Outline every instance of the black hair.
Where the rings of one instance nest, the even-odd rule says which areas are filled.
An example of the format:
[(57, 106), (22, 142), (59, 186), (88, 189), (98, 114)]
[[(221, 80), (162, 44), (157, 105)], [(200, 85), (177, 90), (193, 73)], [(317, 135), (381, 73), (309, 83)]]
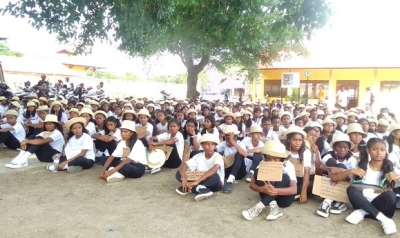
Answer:
[[(246, 128), (250, 128), (252, 125), (253, 121), (251, 119), (250, 115), (248, 115), (249, 117), (247, 121), (246, 122), (242, 116), (242, 118), (243, 124), (244, 122)], [(238, 126), (239, 128), (239, 125)]]
[(181, 127), (181, 123), (178, 119), (174, 118), (172, 118), (172, 119), (168, 121), (168, 128), (170, 124), (173, 123), (177, 124), (180, 129)]
[[(100, 108), (102, 110), (107, 113), (112, 109), (110, 105), (111, 104), (105, 103), (103, 103)], [(105, 105), (108, 105), (108, 110), (107, 111), (103, 109), (104, 104)]]
[[(384, 179), (386, 174), (392, 172), (394, 168), (393, 169), (393, 164), (388, 158), (388, 153), (386, 153), (386, 155), (385, 159), (384, 159), (381, 167), (382, 175), (380, 179), (382, 180)], [(368, 166), (369, 158), (368, 154), (367, 154), (362, 157), (360, 155), (360, 160), (358, 164), (358, 167), (363, 170), (366, 171)], [(380, 143), (386, 146), (384, 140), (379, 138), (371, 138), (366, 145), (366, 148), (370, 149), (372, 146), (378, 143)], [(356, 180), (358, 180), (362, 178), (356, 177)]]
[(64, 111), (63, 107), (61, 105), (60, 111), (56, 114), (52, 106), (50, 113), (50, 114), (55, 115), (57, 116), (57, 120), (60, 121), (61, 121), (62, 117), (62, 115)]
[(315, 130), (315, 128), (313, 127), (306, 127), (302, 130), (305, 130), (303, 131), (307, 133), (310, 132), (312, 130), (316, 131)]
[(106, 135), (107, 135), (111, 132), (110, 131), (107, 127), (107, 123), (109, 122), (113, 122), (116, 126), (116, 128), (120, 128), (121, 127), (121, 123), (120, 120), (119, 120), (115, 117), (113, 116), (108, 117), (106, 120), (105, 120), (103, 128), (104, 128), (105, 134)]
[[(84, 133), (88, 134), (88, 130), (86, 129), (84, 124), (80, 122), (76, 122), (80, 124), (81, 124), (81, 125), (83, 129), (83, 133)], [(74, 135), (70, 129), (67, 137), (67, 142), (71, 137), (75, 136)], [(75, 122), (74, 124), (76, 124)], [(72, 125), (71, 126), (72, 128)]]
[(263, 122), (271, 121), (271, 118), (269, 117), (262, 117), (261, 124), (265, 123)]
[[(34, 117), (37, 115), (36, 111), (36, 107), (31, 113), (29, 110), (26, 110), (25, 114), (25, 118), (29, 118)], [(17, 109), (16, 111), (18, 111)], [(61, 121), (60, 119), (59, 121)]]
[[(210, 121), (212, 125), (211, 131), (208, 133), (212, 134), (214, 132), (215, 126), (215, 117), (211, 115), (209, 115), (205, 117), (204, 120), (206, 120), (206, 119)], [(207, 132), (206, 128), (204, 126), (203, 128), (200, 133), (202, 134), (200, 135), (206, 134)]]
[[(389, 135), (384, 137), (383, 140), (386, 140), (388, 145), (388, 151), (390, 154), (393, 150), (393, 146), (395, 142), (395, 138), (392, 134), (391, 132)], [(400, 140), (398, 141), (399, 143), (400, 141)], [(396, 131), (395, 129), (394, 131)]]
[[(184, 139), (187, 140), (188, 136), (189, 136), (186, 130), (186, 127), (188, 123), (193, 123), (195, 127), (195, 135), (197, 135), (199, 131), (197, 128), (198, 128), (198, 124), (197, 120), (190, 118), (186, 121), (185, 128), (182, 133)], [(190, 145), (193, 145), (193, 138), (190, 138), (189, 143), (190, 141)]]
[(134, 146), (138, 139), (138, 134), (135, 132), (134, 131), (132, 136), (128, 141), (128, 145), (130, 146), (127, 146), (131, 149), (129, 150), (132, 151)]
[(278, 116), (272, 116), (271, 118), (271, 122), (275, 121), (273, 120), (279, 119), (280, 121), (280, 117)]
[(295, 123), (299, 121), (302, 121), (302, 118), (298, 117), (295, 119)]
[(300, 163), (303, 163), (303, 160), (304, 152), (306, 149), (304, 141), (304, 136), (302, 134), (298, 133), (291, 133), (287, 135), (285, 143), (286, 149), (287, 150), (290, 152), (291, 152), (290, 147), (290, 140), (297, 134), (301, 135), (303, 140), (302, 144), (298, 152), (299, 158)]
[(131, 112), (123, 114), (122, 119), (122, 121), (127, 120), (125, 119), (126, 115), (127, 114), (132, 114), (134, 117), (132, 121), (136, 121), (137, 117), (135, 113), (132, 113)]
[[(51, 122), (45, 122), (48, 123), (54, 123), (56, 127), (55, 129), (58, 130), (63, 134), (63, 128), (59, 123)], [(47, 131), (47, 130), (45, 126), (43, 126), (43, 131)]]

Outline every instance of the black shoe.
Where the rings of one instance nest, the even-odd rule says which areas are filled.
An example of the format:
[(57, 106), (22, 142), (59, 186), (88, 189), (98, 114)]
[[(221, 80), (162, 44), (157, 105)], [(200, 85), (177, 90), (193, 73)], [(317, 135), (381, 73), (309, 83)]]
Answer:
[(233, 189), (233, 183), (231, 182), (227, 182), (223, 188), (223, 193), (227, 193), (228, 194), (232, 193)]
[(181, 186), (177, 188), (176, 187), (176, 192), (181, 195), (186, 195), (190, 192), (185, 192), (183, 191), (183, 187)]
[(204, 189), (199, 189), (199, 191), (198, 195), (195, 196), (195, 200), (198, 201), (200, 201), (206, 199), (211, 196), (213, 195), (213, 193), (210, 189), (206, 188)]

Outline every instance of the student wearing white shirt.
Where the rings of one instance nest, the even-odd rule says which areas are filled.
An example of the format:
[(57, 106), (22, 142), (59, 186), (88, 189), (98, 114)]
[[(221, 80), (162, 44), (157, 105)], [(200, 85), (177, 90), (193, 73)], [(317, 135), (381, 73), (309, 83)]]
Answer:
[(247, 136), (250, 132), (250, 128), (254, 125), (256, 125), (257, 124), (253, 122), (251, 118), (252, 115), (251, 112), (250, 112), (246, 110), (242, 110), (241, 115), (242, 113), (242, 121), (245, 126), (244, 128), (245, 132), (245, 136), (244, 134), (243, 137)]
[(340, 86), (340, 90), (336, 92), (337, 103), (339, 103), (339, 104), (343, 110), (347, 110), (347, 106), (349, 102), (350, 98), (350, 94), (346, 89), (345, 91), (344, 86)]
[(203, 128), (200, 132), (201, 135), (203, 135), (207, 133), (209, 134), (213, 134), (219, 137), (219, 132), (217, 128), (216, 127), (215, 117), (211, 115), (209, 115), (205, 117)]
[[(167, 115), (169, 115), (165, 112), (167, 111), (161, 110), (157, 112), (156, 115), (158, 123), (156, 124), (158, 132), (159, 131), (168, 131), (168, 126)], [(179, 125), (180, 127), (182, 126), (180, 125)]]
[(272, 116), (271, 119), (272, 128), (271, 129), (278, 137), (281, 141), (285, 140), (284, 133), (285, 131), (283, 127), (281, 127), (281, 122), (279, 117), (277, 116)]
[(74, 118), (79, 117), (79, 110), (76, 108), (72, 108), (70, 109), (69, 109), (68, 113), (69, 119), (70, 119)]
[[(24, 120), (24, 122), (22, 122), (23, 125), (26, 120), (26, 122), (30, 121), (34, 121), (37, 120), (38, 116), (36, 110), (36, 103), (32, 101), (31, 101), (27, 103), (27, 106), (24, 112), (23, 118)], [(32, 135), (33, 135), (35, 128), (28, 126), (28, 131), (27, 135), (28, 137)], [(20, 122), (19, 120), (19, 123), (22, 123)]]
[(198, 129), (198, 123), (195, 119), (191, 118), (189, 118), (186, 122), (184, 129), (182, 133), (183, 137), (184, 140), (189, 142), (190, 149), (191, 151), (190, 158), (191, 158), (198, 153), (201, 148), (199, 141), (198, 143), (198, 138), (199, 140), (201, 136)]
[(92, 138), (96, 138), (95, 142), (95, 146), (97, 150), (96, 157), (96, 163), (98, 160), (97, 156), (98, 157), (103, 157), (103, 156), (107, 157), (111, 155), (115, 150), (117, 146), (117, 145), (121, 140), (121, 132), (119, 128), (121, 124), (118, 119), (114, 118), (116, 117), (110, 116), (112, 117), (108, 117), (104, 124), (107, 126), (102, 130), (94, 135)]
[(148, 142), (154, 134), (155, 136), (156, 134), (156, 129), (157, 129), (151, 119), (151, 116), (149, 112), (145, 109), (141, 109), (137, 114), (139, 121), (140, 122), (136, 124), (136, 127), (146, 127), (146, 131), (139, 133), (138, 134), (138, 139), (140, 139), (145, 147), (148, 148), (149, 146)]
[(20, 142), (24, 140), (26, 136), (26, 132), (25, 129), (22, 124), (18, 123), (17, 120), (19, 114), (17, 111), (13, 110), (8, 110), (4, 115), (7, 119), (7, 124), (4, 124), (0, 125), (0, 144), (2, 143), (10, 149), (15, 150), (19, 148), (20, 148)]
[[(100, 178), (106, 179), (110, 183), (117, 182), (122, 180), (126, 177), (131, 178), (139, 178), (143, 176), (145, 172), (145, 167), (147, 164), (147, 156), (145, 152), (145, 148), (142, 142), (137, 139), (137, 134), (135, 128), (135, 122), (126, 120), (122, 124), (120, 129), (121, 131), (122, 142), (118, 143), (117, 147), (113, 153), (106, 161), (100, 173)], [(129, 154), (125, 157), (124, 152), (124, 148), (126, 151), (126, 148), (129, 148)]]
[(246, 158), (251, 160), (252, 162), (248, 172), (245, 178), (245, 182), (250, 182), (255, 170), (259, 164), (262, 160), (261, 149), (264, 145), (264, 144), (261, 140), (262, 132), (262, 128), (258, 125), (254, 125), (253, 127), (252, 125), (250, 132), (249, 137), (244, 138), (239, 144), (239, 146), (243, 148), (246, 152), (247, 156), (239, 155), (243, 160)]
[[(85, 125), (86, 121), (85, 118), (80, 117), (71, 119), (66, 123), (66, 127), (69, 131), (67, 143), (64, 150), (64, 156), (61, 156), (59, 165), (58, 170), (66, 170), (71, 173), (81, 172), (84, 169), (88, 169), (92, 168), (95, 162), (95, 154), (93, 141), (91, 137), (85, 129)], [(78, 152), (77, 154), (69, 155), (68, 154), (70, 150)], [(48, 170), (54, 170), (53, 163), (48, 166)], [(73, 156), (69, 158), (67, 156)]]
[(25, 127), (30, 126), (28, 127), (32, 127), (35, 129), (32, 135), (37, 135), (43, 131), (44, 124), (43, 123), (45, 119), (45, 118), (49, 113), (49, 107), (46, 105), (42, 105), (44, 106), (39, 106), (36, 110), (36, 112), (38, 116), (35, 120), (27, 121), (23, 124)]
[(8, 107), (7, 98), (3, 97), (5, 96), (0, 96), (0, 117), (4, 117), (5, 116), (5, 112), (8, 111)]
[(253, 191), (258, 192), (260, 196), (260, 201), (250, 209), (242, 211), (243, 217), (247, 220), (251, 220), (259, 216), (259, 215), (267, 205), (271, 208), (266, 220), (275, 220), (284, 215), (279, 207), (289, 207), (293, 202), (293, 198), (297, 191), (297, 184), (295, 168), (291, 162), (287, 160), (289, 153), (281, 142), (274, 140), (272, 141), (267, 141), (265, 145), (261, 150), (261, 152), (266, 161), (271, 162), (283, 162), (283, 168), (282, 181), (278, 182), (268, 181), (260, 181), (257, 179), (258, 175), (258, 167), (251, 180), (250, 187)]
[(223, 188), (223, 192), (228, 194), (232, 193), (233, 189), (233, 184), (235, 180), (243, 179), (246, 175), (246, 169), (245, 158), (247, 154), (246, 150), (240, 146), (237, 142), (237, 136), (240, 131), (234, 130), (232, 126), (226, 126), (224, 132), (224, 136), (225, 140), (220, 143), (217, 147), (217, 152), (225, 157), (230, 156), (234, 153), (233, 164), (229, 167), (225, 167), (225, 175), (227, 180)]
[(254, 123), (261, 126), (262, 121), (263, 117), (261, 115), (261, 109), (258, 107), (256, 107), (253, 112), (253, 117), (252, 119)]
[(277, 134), (272, 131), (271, 119), (267, 117), (263, 117), (262, 119), (261, 126), (263, 130), (262, 137), (262, 139), (267, 140), (265, 141), (271, 140), (275, 140), (280, 141), (278, 136), (277, 135)]
[(93, 136), (97, 133), (105, 129), (106, 127), (106, 126), (105, 122), (108, 117), (107, 113), (101, 110), (97, 110), (94, 114), (94, 121), (96, 133), (92, 136), (95, 140), (96, 138)]
[(316, 144), (317, 145), (321, 155), (323, 155), (327, 153), (332, 150), (330, 146), (330, 144), (333, 138), (336, 134), (338, 134), (343, 133), (335, 129), (336, 127), (336, 122), (329, 118), (326, 118), (322, 123), (323, 129), (321, 132), (321, 136), (317, 139)]
[(370, 127), (368, 119), (364, 118), (360, 118), (357, 122), (358, 123), (361, 125), (362, 129), (367, 136), (364, 139), (365, 142), (367, 143), (369, 139), (378, 137), (376, 136), (374, 132), (373, 134), (370, 130)]
[(357, 123), (350, 123), (352, 124), (348, 124), (347, 130), (346, 132), (349, 136), (351, 142), (353, 142), (354, 146), (351, 150), (352, 156), (358, 160), (362, 157), (364, 157), (367, 155), (366, 148), (366, 143), (363, 138), (366, 138), (367, 134), (363, 131), (361, 125)]
[(90, 108), (83, 108), (80, 112), (80, 117), (84, 118), (86, 121), (85, 128), (90, 136), (93, 136), (96, 132), (96, 128), (93, 122), (92, 122), (94, 115), (94, 114)]
[(217, 106), (215, 109), (216, 112), (214, 116), (215, 121), (216, 125), (217, 127), (224, 118), (223, 115), (223, 108), (221, 106)]
[(68, 117), (67, 116), (62, 108), (63, 107), (61, 102), (57, 101), (56, 101), (52, 103), (50, 107), (50, 114), (56, 115), (58, 119), (60, 124), (63, 125), (68, 121)]
[[(330, 174), (339, 172), (343, 170), (356, 168), (357, 164), (357, 159), (353, 157), (350, 152), (354, 147), (354, 143), (350, 141), (348, 134), (340, 133), (335, 135), (331, 144), (332, 151), (324, 155), (321, 162), (322, 166), (321, 167), (325, 174), (329, 173)], [(319, 209), (317, 210), (317, 214), (323, 217), (328, 217), (330, 213), (335, 214), (340, 214), (347, 210), (347, 206), (341, 202), (335, 202), (331, 199), (325, 199), (320, 205)]]
[(247, 136), (246, 129), (246, 125), (243, 123), (242, 116), (241, 112), (235, 112), (234, 114), (233, 112), (234, 118), (235, 118), (233, 123), (237, 126), (239, 132), (238, 136), (238, 140), (240, 140), (240, 141)]
[(53, 162), (53, 156), (62, 152), (64, 144), (64, 138), (62, 132), (62, 126), (58, 122), (57, 116), (53, 115), (47, 115), (45, 119), (44, 124), (43, 132), (37, 135), (30, 136), (28, 139), (21, 141), (20, 145), (22, 149), (18, 155), (10, 162), (5, 165), (6, 167), (11, 168), (20, 168), (28, 166), (28, 159), (32, 154), (36, 154), (38, 160), (42, 162)]
[(377, 125), (376, 134), (378, 138), (383, 139), (389, 135), (388, 130), (388, 128), (390, 125), (389, 121), (385, 119), (379, 119)]
[[(362, 157), (356, 168), (345, 170), (332, 175), (332, 180), (338, 182), (348, 178), (353, 179), (353, 185), (347, 188), (347, 194), (351, 204), (355, 210), (351, 214), (346, 217), (346, 221), (355, 225), (360, 223), (366, 216), (377, 220), (381, 223), (383, 230), (386, 235), (397, 233), (396, 223), (391, 218), (393, 217), (396, 209), (396, 202), (397, 198), (395, 192), (391, 190), (394, 184), (399, 185), (400, 173), (389, 160), (387, 155), (385, 142), (381, 139), (377, 138), (371, 138), (366, 145), (369, 156)], [(380, 192), (384, 188), (390, 188), (385, 191), (380, 193), (374, 192), (373, 186)], [(369, 187), (360, 191), (366, 185)]]
[(224, 121), (222, 122), (221, 123), (217, 128), (220, 134), (221, 135), (222, 135), (224, 130), (227, 125), (231, 125), (235, 128), (234, 129), (238, 130), (238, 126), (234, 123), (235, 117), (232, 113), (225, 113), (224, 117)]
[[(182, 185), (176, 189), (176, 192), (181, 195), (187, 195), (189, 192), (196, 193), (195, 200), (200, 201), (208, 198), (213, 195), (213, 192), (220, 191), (224, 182), (224, 162), (222, 157), (219, 153), (215, 152), (216, 147), (219, 143), (219, 138), (212, 134), (204, 134), (199, 141), (204, 151), (204, 152), (198, 154), (181, 165), (176, 174), (176, 178)], [(186, 171), (206, 171), (203, 175), (195, 181), (187, 181)]]
[[(180, 122), (176, 119), (171, 119), (168, 123), (168, 128), (169, 128), (168, 132), (152, 137), (149, 143), (149, 153), (155, 149), (154, 146), (163, 145), (172, 147), (172, 151), (168, 159), (163, 166), (167, 168), (177, 168), (181, 165), (182, 161), (183, 152), (184, 146), (184, 141), (182, 133), (180, 131)], [(162, 168), (153, 168), (151, 171), (152, 174), (159, 172)]]

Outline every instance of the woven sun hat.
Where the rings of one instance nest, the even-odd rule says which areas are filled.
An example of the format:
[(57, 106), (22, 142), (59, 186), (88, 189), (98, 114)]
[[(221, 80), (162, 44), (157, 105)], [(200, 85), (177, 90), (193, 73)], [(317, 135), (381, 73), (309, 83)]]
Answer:
[(322, 122), (322, 126), (324, 126), (326, 124), (333, 124), (335, 128), (336, 125), (336, 122), (334, 121), (330, 118), (325, 118)]
[(186, 112), (186, 116), (187, 116), (191, 113), (195, 113), (197, 116), (197, 111), (194, 109), (190, 109)]
[(304, 116), (309, 116), (310, 114), (308, 112), (304, 111), (300, 113), (299, 116), (300, 118)]
[(138, 113), (136, 113), (137, 116), (144, 115), (148, 117), (152, 117), (151, 116), (148, 110), (144, 109), (140, 109)]
[(346, 142), (350, 144), (350, 150), (354, 148), (354, 143), (350, 141), (350, 139), (348, 135), (344, 133), (337, 133), (334, 137), (332, 142), (330, 144), (331, 148), (334, 148), (334, 145), (339, 142)]
[(232, 134), (237, 135), (241, 133), (237, 130), (237, 128), (231, 125), (226, 125), (223, 132), (225, 135), (230, 133), (234, 133)]
[(73, 118), (67, 121), (65, 127), (68, 129), (66, 130), (70, 130), (71, 126), (72, 126), (77, 123), (82, 123), (85, 127), (86, 123), (86, 119), (81, 117), (75, 117), (77, 118)]
[(362, 129), (362, 128), (361, 124), (357, 123), (351, 123), (349, 124), (348, 124), (346, 133), (349, 135), (349, 134), (354, 133), (358, 133), (362, 134), (363, 138), (367, 137), (367, 135)]
[(83, 114), (88, 114), (92, 116), (90, 117), (94, 117), (94, 113), (93, 112), (90, 108), (84, 108), (86, 107), (82, 108), (82, 110), (81, 110), (79, 115), (81, 116)]
[(216, 144), (217, 146), (220, 142), (219, 138), (215, 135), (214, 134), (206, 133), (207, 134), (203, 134), (201, 138), (200, 137), (199, 142), (200, 144), (206, 142), (212, 142)]
[(36, 110), (37, 112), (40, 111), (48, 111), (51, 109), (46, 105), (41, 105), (43, 106), (39, 106)]
[(289, 118), (291, 118), (291, 114), (289, 112), (285, 111), (280, 113), (279, 114), (279, 118), (282, 118), (284, 116), (289, 116)]
[(266, 155), (280, 158), (288, 158), (290, 154), (289, 151), (287, 151), (285, 146), (279, 141), (275, 140), (268, 140), (270, 141), (266, 141), (264, 147), (261, 148), (261, 153)]
[(379, 119), (377, 125), (386, 126), (384, 127), (389, 127), (390, 125), (389, 121), (385, 119)]
[(10, 116), (8, 115), (13, 116), (14, 116), (18, 117), (19, 115), (19, 113), (15, 110), (9, 110), (5, 112), (4, 115), (5, 116)]
[(136, 132), (136, 131), (135, 127), (136, 129), (135, 123), (134, 121), (126, 120), (124, 120), (121, 125), (120, 129), (126, 129), (131, 131)]
[(284, 136), (287, 137), (287, 135), (294, 133), (298, 133), (302, 135), (303, 135), (304, 139), (306, 136), (306, 134), (302, 128), (297, 126), (291, 126), (284, 132)]
[(396, 124), (392, 125), (389, 129), (389, 133), (391, 133), (397, 130), (400, 130), (400, 124)]
[(262, 133), (263, 131), (261, 127), (262, 126), (260, 126), (256, 124), (256, 125), (251, 126), (250, 130), (250, 134), (255, 133)]
[(320, 128), (321, 132), (323, 128), (321, 124), (317, 122), (311, 121), (309, 122), (304, 126), (307, 127), (316, 127)]
[(163, 151), (159, 149), (156, 149), (149, 153), (147, 160), (147, 166), (151, 168), (159, 168), (163, 166), (166, 160), (166, 156), (164, 152)]
[(230, 113), (225, 113), (224, 116), (224, 118), (228, 117), (232, 117), (234, 119), (235, 118), (234, 114)]
[(58, 120), (57, 116), (56, 115), (52, 115), (48, 114), (50, 115), (46, 115), (44, 122), (44, 123), (48, 122), (59, 123)]
[(94, 115), (95, 116), (99, 114), (102, 114), (106, 119), (108, 117), (107, 113), (101, 110), (99, 110), (95, 112)]

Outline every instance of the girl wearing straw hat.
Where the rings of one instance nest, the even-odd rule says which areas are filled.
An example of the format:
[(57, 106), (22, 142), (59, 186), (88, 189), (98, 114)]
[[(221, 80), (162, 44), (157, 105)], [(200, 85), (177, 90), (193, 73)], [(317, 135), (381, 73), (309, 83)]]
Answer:
[(329, 118), (326, 118), (322, 123), (323, 129), (321, 133), (321, 135), (317, 140), (316, 144), (321, 154), (322, 156), (330, 151), (331, 151), (330, 143), (335, 135), (342, 132), (335, 129), (336, 127), (336, 122)]
[(107, 157), (115, 151), (118, 142), (121, 141), (121, 132), (119, 128), (121, 124), (118, 119), (114, 118), (116, 117), (110, 116), (112, 117), (108, 117), (104, 123), (105, 125), (104, 129), (95, 134), (92, 138), (95, 138), (95, 146), (97, 150), (96, 157), (100, 157), (107, 156)]
[(299, 163), (299, 165), (303, 170), (296, 174), (297, 178), (297, 194), (300, 195), (300, 203), (304, 203), (308, 201), (308, 196), (311, 194), (313, 181), (313, 176), (311, 176), (311, 168), (316, 165), (312, 165), (312, 156), (310, 150), (306, 148), (305, 142), (306, 134), (302, 129), (296, 126), (291, 126), (284, 134), (286, 140), (285, 144), (286, 148), (290, 153), (290, 157), (294, 162)]
[[(93, 167), (95, 158), (95, 153), (94, 148), (93, 141), (91, 137), (87, 132), (85, 128), (86, 120), (82, 117), (78, 117), (69, 120), (65, 126), (69, 132), (68, 134), (67, 141), (63, 154), (60, 159), (60, 163), (57, 170), (66, 170), (71, 173), (74, 173), (82, 171), (82, 169), (89, 169)], [(47, 168), (49, 170), (54, 171), (54, 164), (49, 164)]]
[(43, 131), (44, 124), (43, 123), (45, 119), (49, 112), (49, 107), (46, 105), (42, 106), (39, 106), (36, 110), (36, 112), (38, 116), (35, 120), (26, 121), (24, 124), (25, 127), (33, 127), (34, 129), (34, 131), (32, 135), (37, 135)]
[[(219, 143), (219, 138), (212, 134), (204, 134), (199, 141), (204, 151), (204, 152), (198, 154), (181, 165), (176, 174), (176, 179), (183, 185), (176, 189), (176, 192), (181, 195), (186, 195), (189, 193), (196, 193), (195, 200), (200, 201), (208, 198), (213, 195), (213, 192), (220, 191), (222, 186), (224, 183), (224, 162), (222, 157), (219, 153), (215, 152), (216, 147)], [(195, 181), (187, 181), (186, 171), (204, 171), (205, 173)]]
[(93, 121), (94, 114), (90, 108), (86, 108), (85, 106), (80, 112), (80, 117), (84, 118), (86, 122), (85, 124), (85, 128), (90, 136), (91, 136), (95, 135), (96, 131), (96, 127)]
[[(396, 209), (396, 193), (392, 191), (393, 185), (399, 185), (400, 171), (396, 168), (394, 168), (388, 157), (386, 145), (382, 139), (376, 138), (371, 138), (366, 145), (369, 156), (361, 157), (357, 167), (341, 171), (332, 175), (332, 181), (342, 181), (348, 178), (352, 179), (353, 185), (347, 188), (347, 194), (351, 204), (355, 210), (350, 215), (346, 217), (346, 221), (352, 224), (358, 224), (366, 217), (372, 218), (378, 220), (381, 224), (383, 230), (386, 235), (397, 233), (396, 223), (391, 218), (393, 217)], [(379, 193), (374, 192), (378, 189)]]
[(68, 121), (68, 117), (67, 116), (64, 112), (62, 108), (62, 106), (61, 102), (57, 101), (56, 101), (52, 103), (50, 107), (50, 114), (56, 115), (60, 124), (63, 125)]
[(363, 132), (367, 135), (364, 139), (365, 142), (367, 143), (370, 138), (375, 138), (377, 137), (375, 133), (370, 131), (370, 125), (368, 119), (364, 118), (360, 118), (357, 122), (358, 123), (361, 125)]
[(250, 166), (247, 166), (251, 168), (245, 169), (249, 171), (248, 172), (245, 178), (245, 182), (250, 182), (255, 170), (259, 164), (262, 160), (261, 152), (261, 148), (264, 147), (264, 143), (261, 140), (262, 132), (262, 128), (258, 125), (254, 125), (253, 127), (252, 125), (250, 132), (249, 137), (244, 138), (238, 145), (246, 151), (246, 156), (244, 156), (240, 154), (237, 155), (241, 157), (241, 159), (245, 160), (245, 158), (252, 161)]
[(295, 168), (292, 163), (287, 160), (289, 153), (281, 142), (275, 140), (271, 141), (267, 141), (261, 151), (266, 161), (273, 162), (283, 162), (283, 173), (281, 182), (263, 181), (257, 180), (258, 174), (258, 168), (256, 171), (250, 182), (250, 189), (259, 193), (260, 201), (250, 209), (242, 211), (243, 217), (247, 220), (251, 220), (259, 216), (259, 215), (266, 206), (270, 206), (270, 211), (266, 219), (269, 220), (275, 220), (282, 216), (283, 214), (280, 207), (289, 207), (293, 201), (293, 197), (297, 191), (296, 182), (297, 184)]
[(239, 146), (237, 136), (240, 133), (233, 127), (229, 125), (225, 127), (224, 134), (224, 138), (225, 140), (220, 143), (217, 147), (217, 152), (226, 157), (234, 154), (234, 159), (232, 165), (229, 167), (225, 167), (225, 175), (227, 180), (223, 188), (223, 193), (232, 193), (233, 189), (233, 184), (235, 180), (243, 179), (246, 175), (246, 166), (245, 161), (243, 158), (247, 157), (247, 153), (245, 149)]
[(62, 132), (62, 126), (59, 124), (57, 116), (53, 115), (47, 115), (44, 122), (43, 132), (37, 135), (38, 136), (33, 135), (24, 140), (20, 144), (22, 149), (18, 155), (10, 162), (5, 165), (6, 167), (11, 168), (20, 168), (28, 166), (28, 159), (32, 153), (36, 155), (38, 160), (42, 162), (53, 162), (53, 156), (62, 152), (64, 145), (64, 138)]
[(389, 155), (389, 158), (392, 162), (395, 168), (399, 168), (400, 166), (400, 124), (393, 124), (389, 129), (389, 135), (383, 139), (385, 139), (385, 140), (387, 151)]
[[(27, 103), (27, 105), (26, 109), (24, 113), (24, 117), (23, 122), (24, 120), (24, 126), (26, 121), (27, 122), (37, 120), (38, 114), (37, 116), (36, 108), (36, 104), (33, 102), (31, 101)], [(30, 126), (27, 126), (27, 137), (32, 136), (34, 132), (34, 128)]]
[(351, 142), (353, 142), (354, 146), (354, 147), (351, 151), (353, 157), (354, 157), (358, 160), (362, 157), (367, 156), (366, 147), (366, 143), (363, 138), (366, 138), (366, 134), (362, 129), (361, 125), (357, 123), (350, 123), (352, 124), (348, 124), (347, 131), (346, 133), (348, 134)]
[(4, 115), (7, 119), (7, 123), (5, 124), (0, 125), (0, 144), (3, 143), (8, 148), (14, 150), (20, 148), (20, 142), (24, 140), (26, 137), (26, 133), (25, 129), (22, 124), (17, 122), (17, 117), (18, 119), (19, 114), (17, 111), (13, 110), (9, 110), (4, 113)]
[(223, 136), (223, 131), (227, 125), (233, 125), (231, 126), (236, 127), (234, 129), (238, 130), (238, 126), (235, 124), (234, 123), (235, 117), (231, 112), (230, 114), (229, 112), (224, 114), (224, 119), (221, 123), (217, 128), (221, 136), (222, 134)]
[(136, 123), (136, 127), (146, 127), (146, 131), (141, 133), (138, 133), (138, 137), (142, 142), (147, 149), (149, 146), (148, 142), (151, 138), (153, 136), (157, 135), (157, 128), (151, 118), (151, 116), (149, 112), (145, 109), (141, 109), (137, 114), (139, 122), (140, 123)]
[(247, 136), (250, 132), (250, 128), (257, 123), (253, 123), (252, 118), (251, 120), (252, 113), (250, 111), (246, 110), (242, 110), (241, 115), (242, 113), (242, 121), (245, 126), (245, 135)]
[[(352, 156), (351, 151), (354, 147), (354, 143), (350, 141), (348, 134), (340, 133), (335, 135), (331, 144), (331, 148), (334, 150), (324, 155), (323, 155), (321, 163), (322, 163), (321, 168), (325, 173), (327, 172), (331, 175), (342, 171), (347, 169), (351, 169), (356, 168), (357, 164), (357, 159)], [(330, 213), (335, 214), (340, 214), (348, 209), (347, 208), (346, 204), (339, 202), (335, 202), (330, 199), (325, 199), (320, 205), (319, 209), (317, 210), (317, 214), (323, 217), (327, 218)]]
[[(121, 132), (122, 141), (118, 143), (117, 147), (111, 156), (109, 156), (105, 162), (103, 167), (100, 172), (100, 178), (107, 180), (107, 182), (112, 183), (117, 182), (122, 180), (126, 177), (131, 178), (139, 178), (143, 176), (145, 172), (145, 167), (147, 164), (147, 160), (144, 146), (140, 140), (138, 140), (134, 122), (132, 121), (124, 120), (120, 128)], [(124, 151), (128, 151), (128, 153), (124, 153)]]

